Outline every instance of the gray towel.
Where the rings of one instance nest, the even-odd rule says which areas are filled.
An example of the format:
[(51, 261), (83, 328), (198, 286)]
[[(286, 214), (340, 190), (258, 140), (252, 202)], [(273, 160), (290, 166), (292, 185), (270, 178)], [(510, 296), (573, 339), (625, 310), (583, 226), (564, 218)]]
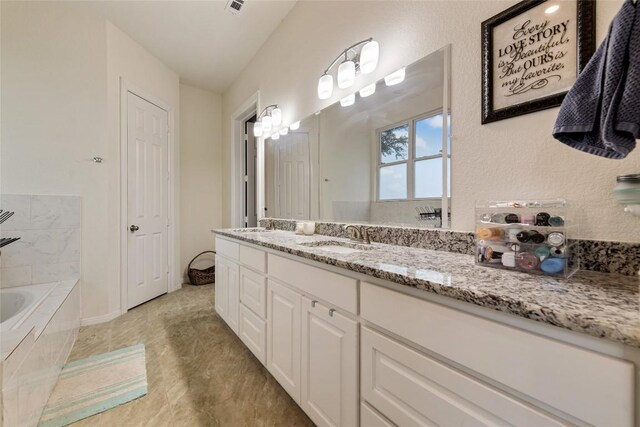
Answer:
[(553, 136), (560, 141), (581, 151), (613, 159), (624, 159), (635, 147), (636, 139), (640, 138), (640, 6), (636, 8), (631, 0), (626, 0), (621, 9), (612, 21), (606, 38), (599, 47), (566, 96), (561, 106), (553, 131)]

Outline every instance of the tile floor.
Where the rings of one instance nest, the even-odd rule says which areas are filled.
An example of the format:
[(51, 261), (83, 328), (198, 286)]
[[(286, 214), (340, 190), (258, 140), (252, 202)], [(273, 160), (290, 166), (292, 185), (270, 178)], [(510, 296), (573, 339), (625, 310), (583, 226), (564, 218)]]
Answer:
[(213, 310), (214, 285), (198, 286), (185, 285), (182, 289), (146, 303), (107, 323), (81, 328), (70, 358), (74, 360), (143, 342), (146, 347), (148, 385), (149, 393), (144, 397), (73, 424), (73, 426), (109, 427), (115, 426), (313, 426), (309, 419)]

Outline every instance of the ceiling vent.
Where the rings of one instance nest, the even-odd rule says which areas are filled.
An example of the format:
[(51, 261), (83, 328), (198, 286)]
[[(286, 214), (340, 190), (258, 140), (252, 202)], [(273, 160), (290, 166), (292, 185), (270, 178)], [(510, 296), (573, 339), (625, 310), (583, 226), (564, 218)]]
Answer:
[(239, 14), (241, 10), (244, 5), (244, 0), (230, 0), (227, 4), (225, 8), (227, 10), (230, 12), (235, 15)]

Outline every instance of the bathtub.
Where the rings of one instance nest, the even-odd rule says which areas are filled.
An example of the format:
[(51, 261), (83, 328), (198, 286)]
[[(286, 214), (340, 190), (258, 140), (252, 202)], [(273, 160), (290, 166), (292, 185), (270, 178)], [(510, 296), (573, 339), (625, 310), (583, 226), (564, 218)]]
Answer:
[(53, 291), (57, 287), (60, 282), (55, 283), (0, 289), (0, 333), (4, 334), (17, 329), (22, 326)]
[(76, 337), (80, 322), (80, 287), (76, 279), (51, 283), (0, 289), (0, 358), (1, 398), (0, 425), (4, 427), (35, 427), (61, 370), (67, 359)]

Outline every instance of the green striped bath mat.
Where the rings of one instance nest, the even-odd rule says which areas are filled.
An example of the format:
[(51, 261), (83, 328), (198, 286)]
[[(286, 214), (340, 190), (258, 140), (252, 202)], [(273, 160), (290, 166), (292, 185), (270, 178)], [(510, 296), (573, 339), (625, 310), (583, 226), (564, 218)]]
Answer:
[(147, 382), (145, 362), (145, 348), (143, 343), (137, 345), (71, 362), (64, 366), (57, 383), (40, 420), (39, 427), (55, 427), (64, 426), (115, 407), (145, 395), (147, 391)]

